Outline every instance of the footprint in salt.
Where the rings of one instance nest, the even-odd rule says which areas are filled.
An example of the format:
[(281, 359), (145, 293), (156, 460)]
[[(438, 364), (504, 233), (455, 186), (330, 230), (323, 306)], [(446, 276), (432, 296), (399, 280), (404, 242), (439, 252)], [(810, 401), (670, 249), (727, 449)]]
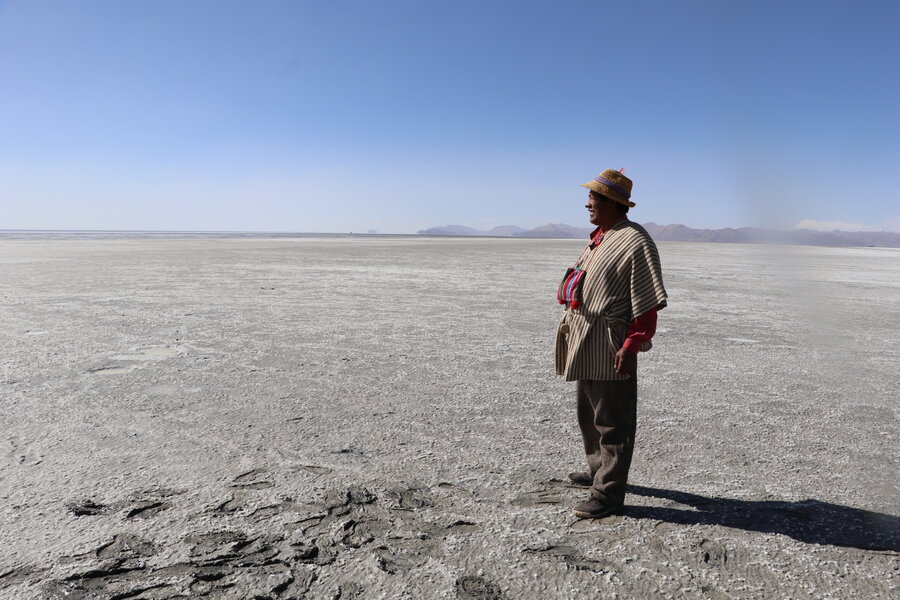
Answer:
[(117, 375), (126, 373), (138, 367), (135, 365), (106, 365), (88, 369), (88, 373), (100, 375)]
[(134, 349), (131, 353), (116, 355), (111, 357), (112, 360), (131, 361), (143, 361), (164, 358), (179, 353), (178, 348), (169, 346), (153, 346)]
[(755, 344), (759, 343), (759, 340), (750, 339), (746, 338), (725, 338), (725, 342), (726, 341), (739, 344)]
[(34, 442), (22, 441), (16, 438), (10, 438), (9, 441), (10, 448), (8, 452), (8, 456), (12, 457), (15, 462), (20, 465), (29, 467), (38, 465), (42, 463), (44, 456), (40, 449)]
[[(109, 360), (115, 362), (87, 369), (87, 373), (107, 376), (108, 375), (119, 375), (124, 374), (141, 367), (141, 363), (163, 359), (178, 354), (183, 354), (179, 347), (165, 346), (154, 346), (150, 347), (135, 348), (131, 353), (118, 354), (111, 356)], [(121, 363), (133, 363), (131, 364), (119, 364)]]

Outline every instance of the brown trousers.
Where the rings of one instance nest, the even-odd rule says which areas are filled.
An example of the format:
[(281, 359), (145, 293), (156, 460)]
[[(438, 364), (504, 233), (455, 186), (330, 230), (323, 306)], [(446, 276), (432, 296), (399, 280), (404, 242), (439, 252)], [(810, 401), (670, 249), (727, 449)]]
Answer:
[(626, 484), (633, 454), (636, 426), (637, 383), (634, 373), (630, 379), (609, 381), (591, 380), (579, 380), (576, 387), (578, 420), (582, 435), (588, 464), (588, 474), (593, 477), (591, 496), (607, 504), (620, 505), (624, 502)]

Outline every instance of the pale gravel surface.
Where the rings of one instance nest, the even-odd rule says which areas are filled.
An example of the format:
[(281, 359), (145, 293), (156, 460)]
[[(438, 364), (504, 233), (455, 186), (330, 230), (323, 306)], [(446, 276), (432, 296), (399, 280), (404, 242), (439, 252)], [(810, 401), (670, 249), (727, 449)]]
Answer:
[(770, 248), (760, 246), (660, 243), (670, 307), (662, 312), (654, 350), (640, 358), (638, 443), (626, 513), (598, 521), (576, 521), (569, 510), (587, 494), (561, 481), (582, 463), (571, 385), (552, 374), (552, 343), (560, 309), (553, 299), (556, 284), (581, 247), (579, 240), (356, 238), (242, 239), (0, 240), (0, 403), (2, 414), (0, 598), (136, 598), (738, 598), (896, 598), (900, 541), (897, 463), (900, 318), (900, 251), (884, 249)]

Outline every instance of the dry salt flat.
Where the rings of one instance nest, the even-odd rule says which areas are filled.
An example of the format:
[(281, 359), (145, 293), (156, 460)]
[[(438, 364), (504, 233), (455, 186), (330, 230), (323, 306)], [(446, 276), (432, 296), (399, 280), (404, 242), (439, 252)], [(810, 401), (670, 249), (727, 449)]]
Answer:
[(0, 598), (119, 599), (583, 598), (897, 598), (900, 531), (897, 478), (900, 252), (886, 249), (781, 248), (743, 245), (659, 244), (671, 306), (662, 312), (654, 349), (641, 357), (638, 443), (624, 515), (578, 522), (569, 510), (587, 495), (563, 476), (583, 464), (571, 385), (552, 374), (552, 343), (560, 310), (554, 299), (555, 285), (582, 245), (579, 241), (400, 237), (136, 239), (16, 239), (8, 235), (0, 241), (0, 400), (2, 414)]

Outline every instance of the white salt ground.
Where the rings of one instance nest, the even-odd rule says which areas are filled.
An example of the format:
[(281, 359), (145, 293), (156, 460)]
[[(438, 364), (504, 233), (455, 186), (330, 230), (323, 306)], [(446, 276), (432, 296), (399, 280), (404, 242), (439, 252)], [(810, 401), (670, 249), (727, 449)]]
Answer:
[(793, 598), (896, 598), (900, 511), (896, 484), (900, 255), (897, 250), (804, 248), (660, 243), (669, 298), (652, 351), (641, 357), (638, 442), (625, 514), (596, 521), (577, 521), (569, 509), (587, 496), (563, 477), (582, 465), (572, 386), (552, 374), (552, 343), (559, 311), (554, 286), (580, 250), (580, 241), (356, 237), (301, 239), (0, 240), (0, 401), (2, 416), (0, 598), (236, 598)]

